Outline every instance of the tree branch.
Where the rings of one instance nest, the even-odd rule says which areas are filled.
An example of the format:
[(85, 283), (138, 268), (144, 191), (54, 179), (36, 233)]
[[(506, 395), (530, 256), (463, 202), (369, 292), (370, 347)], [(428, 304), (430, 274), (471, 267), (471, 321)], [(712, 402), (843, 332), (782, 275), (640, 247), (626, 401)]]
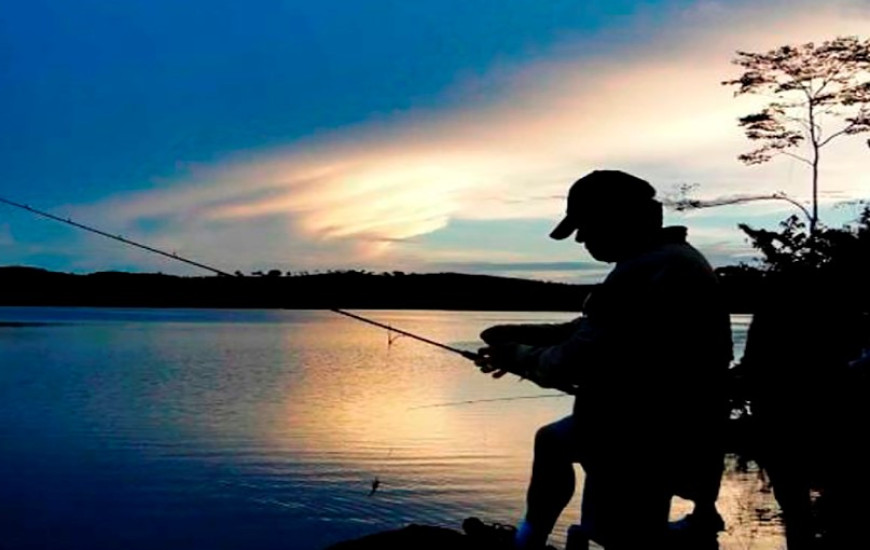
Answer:
[(780, 150), (777, 154), (784, 155), (807, 164), (808, 166), (812, 166), (812, 162), (808, 159), (796, 154), (785, 151)]
[(767, 200), (778, 200), (785, 201), (796, 207), (801, 211), (808, 221), (812, 220), (811, 214), (808, 208), (795, 199), (782, 192), (777, 192), (772, 194), (762, 195), (739, 195), (706, 200), (694, 199), (682, 199), (674, 201), (665, 201), (665, 205), (681, 212), (689, 210), (732, 205)]
[(840, 135), (847, 134), (851, 128), (855, 127), (855, 123), (852, 123), (847, 126), (829, 136), (818, 145), (820, 148), (823, 147), (832, 140)]
[(795, 116), (786, 116), (785, 119), (790, 122), (796, 124), (800, 125), (808, 134), (809, 132), (809, 126), (805, 119)]

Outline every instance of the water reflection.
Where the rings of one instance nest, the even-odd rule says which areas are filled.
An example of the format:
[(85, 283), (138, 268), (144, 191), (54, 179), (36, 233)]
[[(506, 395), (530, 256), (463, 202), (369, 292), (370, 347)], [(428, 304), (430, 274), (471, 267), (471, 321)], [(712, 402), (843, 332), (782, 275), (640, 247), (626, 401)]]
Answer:
[[(27, 321), (52, 320), (62, 325), (0, 329), (0, 438), (5, 452), (0, 457), (2, 529), (11, 548), (100, 548), (320, 548), (333, 542), (412, 522), (456, 526), (472, 514), (492, 521), (513, 522), (521, 517), (535, 429), (570, 412), (571, 399), (497, 401), (458, 406), (424, 407), (420, 406), (546, 393), (527, 382), (481, 376), (465, 359), (402, 337), (389, 345), (384, 331), (324, 312), (197, 312), (189, 315), (176, 311), (164, 318), (157, 312), (69, 311), (26, 310)], [(743, 469), (731, 458), (718, 503), (729, 528), (720, 538), (722, 549), (773, 549), (783, 544), (776, 506), (754, 469)], [(480, 329), (501, 322), (547, 322), (565, 320), (571, 315), (455, 312), (368, 312), (379, 320), (464, 349), (474, 349)], [(562, 545), (564, 531), (579, 513), (579, 490), (555, 532), (553, 543)], [(735, 335), (740, 343), (748, 318), (735, 318)], [(0, 320), (16, 320), (15, 312), (0, 307)], [(674, 517), (691, 505), (675, 500)], [(374, 478), (381, 482), (376, 494), (369, 496)]]

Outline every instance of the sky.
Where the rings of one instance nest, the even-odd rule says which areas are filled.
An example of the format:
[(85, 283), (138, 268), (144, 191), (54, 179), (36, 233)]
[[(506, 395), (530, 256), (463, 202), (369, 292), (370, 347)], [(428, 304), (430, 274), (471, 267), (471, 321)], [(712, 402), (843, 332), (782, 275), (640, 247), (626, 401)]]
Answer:
[[(748, 168), (736, 156), (752, 148), (735, 121), (761, 104), (758, 98), (738, 97), (722, 81), (740, 74), (731, 62), (737, 50), (754, 51), (847, 35), (870, 36), (870, 2), (861, 1), (517, 0), (329, 0), (311, 1), (30, 0), (4, 5), (0, 13), (0, 195), (231, 271), (363, 269), (381, 271), (483, 273), (573, 282), (598, 281), (609, 266), (595, 262), (577, 243), (552, 241), (546, 236), (564, 211), (564, 196), (572, 182), (595, 168), (622, 169), (649, 180), (663, 198), (673, 197), (680, 184), (695, 184), (695, 198), (783, 191), (802, 201), (809, 198), (809, 171), (788, 157)], [(71, 272), (118, 270), (197, 274), (196, 269), (0, 205), (0, 265), (27, 265)], [(762, 202), (683, 213), (666, 210), (666, 223), (689, 226), (690, 240), (717, 266), (751, 260), (753, 252), (736, 226), (739, 221), (769, 228), (796, 210), (785, 202)], [(870, 152), (861, 136), (834, 141), (825, 151), (822, 169), (822, 220), (837, 226), (857, 213), (843, 202), (870, 197)]]

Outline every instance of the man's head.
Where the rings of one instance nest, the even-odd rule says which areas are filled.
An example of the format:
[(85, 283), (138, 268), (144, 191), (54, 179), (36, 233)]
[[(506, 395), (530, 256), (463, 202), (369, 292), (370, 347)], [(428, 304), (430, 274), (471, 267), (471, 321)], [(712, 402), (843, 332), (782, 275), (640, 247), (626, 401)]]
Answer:
[(572, 186), (568, 195), (566, 216), (550, 234), (553, 239), (564, 239), (575, 233), (576, 242), (583, 243), (594, 258), (607, 262), (619, 261), (648, 242), (662, 225), (662, 204), (655, 200), (655, 189), (646, 181), (621, 171), (613, 170), (596, 170), (578, 180)]

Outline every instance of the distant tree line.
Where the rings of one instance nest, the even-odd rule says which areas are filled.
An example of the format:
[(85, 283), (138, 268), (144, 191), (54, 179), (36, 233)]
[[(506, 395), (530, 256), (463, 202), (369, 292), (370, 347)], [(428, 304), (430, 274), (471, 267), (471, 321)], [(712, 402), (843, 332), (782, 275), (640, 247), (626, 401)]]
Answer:
[[(237, 271), (237, 277), (195, 277), (117, 272), (103, 272), (81, 275), (54, 272), (31, 267), (0, 267), (0, 305), (38, 306), (248, 308), (324, 309), (329, 308), (554, 311), (579, 311), (586, 296), (595, 286), (536, 281), (524, 279), (451, 273), (418, 274), (396, 271), (377, 273), (365, 270), (333, 270), (320, 273), (269, 271), (254, 271), (248, 277)], [(759, 260), (716, 269), (731, 312), (754, 312), (766, 290), (765, 285), (776, 276), (802, 270), (832, 269), (841, 274), (842, 281), (855, 293), (853, 298), (870, 310), (870, 285), (863, 281), (870, 281), (870, 205), (865, 204), (856, 221), (839, 228), (828, 228), (820, 224), (812, 235), (801, 218), (793, 216), (783, 221), (777, 230), (756, 229), (745, 225), (740, 226), (760, 254)], [(808, 288), (805, 295), (795, 299), (824, 299), (825, 289)]]
[(158, 274), (139, 274), (119, 272), (104, 272), (81, 275), (61, 273), (28, 267), (0, 267), (0, 305), (44, 306), (259, 308), (317, 309), (336, 308), (387, 309), (506, 310), (553, 311), (578, 311), (591, 287), (511, 278), (450, 273), (434, 274), (377, 273), (355, 270), (281, 276), (279, 271), (258, 272), (242, 277), (186, 277)]

